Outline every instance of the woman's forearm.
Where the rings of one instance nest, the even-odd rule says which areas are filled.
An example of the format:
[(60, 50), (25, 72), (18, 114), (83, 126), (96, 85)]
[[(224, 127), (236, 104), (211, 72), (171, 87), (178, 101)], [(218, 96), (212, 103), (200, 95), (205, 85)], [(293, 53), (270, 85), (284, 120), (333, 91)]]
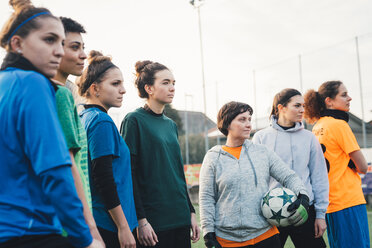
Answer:
[(108, 210), (115, 224), (119, 230), (124, 230), (128, 229), (129, 231), (129, 226), (127, 222), (126, 218), (122, 209), (121, 205), (119, 205), (114, 208), (109, 210)]
[(358, 172), (363, 174), (367, 174), (366, 173), (368, 169), (368, 165), (363, 154), (360, 150), (356, 150), (358, 151), (351, 152), (349, 155), (352, 160), (354, 163), (356, 167)]

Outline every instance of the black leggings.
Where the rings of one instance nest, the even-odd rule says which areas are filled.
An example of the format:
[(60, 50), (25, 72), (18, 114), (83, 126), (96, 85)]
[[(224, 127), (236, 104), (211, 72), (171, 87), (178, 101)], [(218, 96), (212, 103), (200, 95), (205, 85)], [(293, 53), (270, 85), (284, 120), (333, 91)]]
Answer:
[(313, 205), (309, 207), (308, 216), (308, 220), (302, 225), (296, 227), (294, 226), (283, 227), (279, 228), (281, 244), (283, 248), (289, 235), (292, 241), (296, 248), (325, 248), (326, 246), (325, 242), (322, 237), (318, 238), (315, 238), (315, 228), (314, 226), (316, 215), (315, 209)]
[(68, 239), (57, 234), (51, 234), (49, 235), (30, 235), (14, 238), (4, 243), (0, 243), (0, 248), (71, 248), (75, 247), (71, 245)]
[[(186, 227), (182, 227), (164, 231), (160, 231), (156, 232), (157, 237), (159, 242), (154, 246), (150, 247), (153, 248), (191, 248), (190, 232), (190, 228), (191, 227), (187, 226)], [(140, 245), (138, 239), (137, 240), (136, 230), (134, 230), (134, 234), (136, 242), (137, 248), (151, 248), (149, 247)]]
[(120, 248), (120, 242), (119, 244), (118, 234), (115, 232), (109, 231), (105, 229), (98, 227), (97, 227), (100, 234), (106, 246), (106, 248)]

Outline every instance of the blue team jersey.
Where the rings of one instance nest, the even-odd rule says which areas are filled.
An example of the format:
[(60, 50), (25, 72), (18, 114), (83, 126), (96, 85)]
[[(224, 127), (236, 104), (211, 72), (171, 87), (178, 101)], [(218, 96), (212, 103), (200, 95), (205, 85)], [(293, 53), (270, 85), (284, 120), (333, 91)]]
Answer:
[(31, 234), (60, 233), (61, 226), (55, 214), (54, 209), (43, 194), (38, 175), (46, 170), (63, 165), (71, 164), (65, 141), (57, 118), (54, 94), (54, 89), (48, 80), (40, 74), (30, 71), (25, 71), (13, 68), (9, 68), (0, 72), (0, 156), (1, 160), (0, 173), (0, 242), (15, 236)]
[(71, 230), (71, 235), (76, 238), (78, 245), (85, 246), (91, 242), (89, 230), (84, 221), (81, 204), (75, 193), (71, 190), (73, 183), (70, 166), (71, 161), (56, 112), (55, 91), (49, 80), (39, 73), (32, 71), (26, 71), (14, 68), (8, 68), (0, 73), (0, 201), (0, 243), (15, 237), (30, 235), (57, 234), (61, 233), (61, 224), (57, 216), (60, 212), (54, 208), (52, 203), (44, 191), (42, 178), (44, 174), (52, 175), (58, 169), (58, 177), (63, 177), (68, 184), (66, 191), (53, 191), (53, 196), (58, 196), (60, 200), (59, 204), (64, 205), (65, 201), (76, 203), (77, 208), (69, 209), (69, 214), (75, 218), (73, 225), (81, 224), (79, 234)]
[[(89, 108), (84, 110), (80, 114), (83, 125), (86, 129), (88, 141), (88, 164), (90, 181), (92, 182), (91, 167), (92, 160), (105, 156), (113, 155), (112, 170), (113, 168), (113, 175), (121, 205), (130, 228), (132, 230), (138, 225), (137, 220), (134, 202), (129, 148), (120, 135), (114, 123), (109, 115), (97, 108)], [(90, 184), (91, 189), (93, 213), (97, 226), (113, 232), (117, 232), (116, 226), (105, 207), (99, 193), (95, 188), (93, 183)]]

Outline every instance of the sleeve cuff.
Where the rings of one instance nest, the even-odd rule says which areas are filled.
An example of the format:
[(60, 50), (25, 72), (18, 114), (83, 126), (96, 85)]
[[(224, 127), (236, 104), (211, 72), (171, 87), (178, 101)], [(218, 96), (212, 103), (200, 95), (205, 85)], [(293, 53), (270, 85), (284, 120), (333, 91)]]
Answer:
[(145, 219), (146, 217), (146, 215), (137, 215), (137, 219), (138, 221), (142, 219)]
[(117, 195), (117, 197), (110, 199), (110, 202), (106, 201), (104, 204), (107, 210), (110, 210), (117, 207), (117, 206), (121, 205), (121, 203), (118, 197)]
[(306, 190), (301, 190), (300, 189), (299, 194), (306, 195), (308, 198), (309, 196), (309, 195)]
[(213, 232), (214, 233), (215, 232), (215, 228), (213, 226), (210, 226), (202, 228), (202, 230), (204, 234), (204, 235), (208, 233)]
[(89, 229), (86, 230), (81, 232), (79, 237), (73, 237), (70, 235), (67, 237), (71, 240), (70, 241), (74, 247), (81, 248), (87, 247), (93, 242), (93, 238), (92, 237)]
[(316, 210), (316, 218), (319, 219), (325, 219), (326, 211), (327, 210)]

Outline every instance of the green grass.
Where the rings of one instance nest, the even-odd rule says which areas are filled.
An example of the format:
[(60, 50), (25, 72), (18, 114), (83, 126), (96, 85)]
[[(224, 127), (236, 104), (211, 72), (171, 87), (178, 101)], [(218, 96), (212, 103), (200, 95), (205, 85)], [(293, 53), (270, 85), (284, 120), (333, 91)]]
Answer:
[[(371, 207), (367, 207), (368, 213), (369, 230), (370, 234), (370, 238), (372, 238), (372, 209)], [(199, 241), (197, 243), (193, 243), (192, 246), (192, 248), (204, 248), (205, 246), (204, 247), (203, 233), (201, 233), (201, 237)], [(289, 237), (286, 243), (285, 248), (294, 248), (294, 246), (292, 242)], [(198, 221), (198, 223), (200, 219), (199, 216), (199, 205), (194, 205), (196, 212)], [(328, 239), (326, 233), (323, 236), (326, 242), (328, 248)], [(371, 243), (371, 248), (372, 246), (372, 241)]]

